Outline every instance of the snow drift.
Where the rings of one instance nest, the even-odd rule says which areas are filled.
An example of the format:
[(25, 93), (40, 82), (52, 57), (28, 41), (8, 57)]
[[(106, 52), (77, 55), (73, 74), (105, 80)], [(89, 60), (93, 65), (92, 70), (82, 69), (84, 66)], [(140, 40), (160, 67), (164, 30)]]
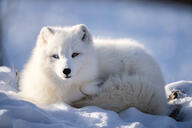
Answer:
[(37, 106), (31, 103), (26, 101), (20, 100), (18, 95), (17, 80), (15, 73), (6, 67), (0, 67), (0, 128), (37, 128), (35, 127), (42, 128), (101, 128), (99, 127), (108, 128), (171, 128), (192, 128), (192, 82), (182, 81), (166, 85), (166, 89), (167, 95), (170, 95), (173, 90), (179, 92), (180, 97), (169, 102), (171, 111), (176, 105), (180, 105), (180, 111), (176, 118), (178, 121), (170, 117), (166, 116), (160, 116), (147, 114), (141, 112), (135, 108), (130, 108), (120, 113), (116, 113), (112, 111), (105, 110), (94, 106), (88, 106), (83, 108), (77, 109), (70, 106), (64, 103), (59, 103), (47, 106)]

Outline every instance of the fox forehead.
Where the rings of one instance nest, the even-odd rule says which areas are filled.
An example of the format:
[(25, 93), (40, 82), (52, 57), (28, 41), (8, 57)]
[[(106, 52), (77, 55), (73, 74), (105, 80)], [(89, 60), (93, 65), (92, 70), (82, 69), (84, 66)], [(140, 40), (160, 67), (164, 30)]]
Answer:
[(78, 39), (78, 38), (73, 32), (69, 31), (59, 31), (61, 32), (57, 32), (53, 37), (51, 40), (51, 44), (53, 45), (64, 46), (69, 45), (76, 42)]
[(85, 49), (86, 44), (85, 46), (85, 44), (81, 42), (80, 38), (78, 37), (79, 36), (70, 31), (64, 31), (56, 33), (52, 39), (50, 39), (50, 41), (48, 45), (48, 48), (51, 53), (57, 53), (65, 55), (70, 54), (73, 52), (80, 52), (84, 49)]

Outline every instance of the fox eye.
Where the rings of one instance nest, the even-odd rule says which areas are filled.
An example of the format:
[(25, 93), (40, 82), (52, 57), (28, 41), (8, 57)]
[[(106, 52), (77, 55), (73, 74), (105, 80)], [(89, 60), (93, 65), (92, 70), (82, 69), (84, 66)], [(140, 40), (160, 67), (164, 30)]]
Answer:
[(59, 59), (59, 56), (57, 54), (53, 54), (52, 57), (56, 59)]
[(73, 53), (72, 55), (72, 59), (73, 58), (79, 55), (81, 53)]

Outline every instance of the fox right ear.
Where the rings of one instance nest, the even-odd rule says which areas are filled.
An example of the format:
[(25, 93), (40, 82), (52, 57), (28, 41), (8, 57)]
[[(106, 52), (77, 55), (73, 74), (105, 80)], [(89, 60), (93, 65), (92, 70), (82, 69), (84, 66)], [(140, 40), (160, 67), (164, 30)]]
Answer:
[(89, 32), (87, 28), (84, 24), (80, 24), (73, 27), (75, 27), (75, 30), (80, 38), (83, 42), (88, 43), (92, 42), (92, 38), (90, 33)]
[(43, 27), (40, 32), (39, 37), (39, 39), (38, 40), (43, 43), (47, 43), (50, 38), (53, 37), (54, 33), (55, 35), (55, 30), (54, 32), (53, 28), (49, 27)]

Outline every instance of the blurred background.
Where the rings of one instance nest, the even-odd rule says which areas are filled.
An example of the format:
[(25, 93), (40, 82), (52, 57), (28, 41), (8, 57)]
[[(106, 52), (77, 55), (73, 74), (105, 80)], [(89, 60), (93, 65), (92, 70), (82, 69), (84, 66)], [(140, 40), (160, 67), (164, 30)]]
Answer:
[(116, 38), (132, 38), (142, 43), (148, 47), (160, 65), (167, 83), (180, 80), (192, 80), (192, 1), (190, 0), (165, 1), (161, 0), (145, 1), (147, 0), (86, 0), (52, 0), (0, 0), (0, 65), (5, 65), (11, 67), (14, 65), (14, 67), (20, 70), (26, 62), (30, 55), (31, 51), (35, 44), (37, 36), (40, 30), (44, 26), (69, 26), (77, 24), (86, 24), (92, 34), (97, 37)]

